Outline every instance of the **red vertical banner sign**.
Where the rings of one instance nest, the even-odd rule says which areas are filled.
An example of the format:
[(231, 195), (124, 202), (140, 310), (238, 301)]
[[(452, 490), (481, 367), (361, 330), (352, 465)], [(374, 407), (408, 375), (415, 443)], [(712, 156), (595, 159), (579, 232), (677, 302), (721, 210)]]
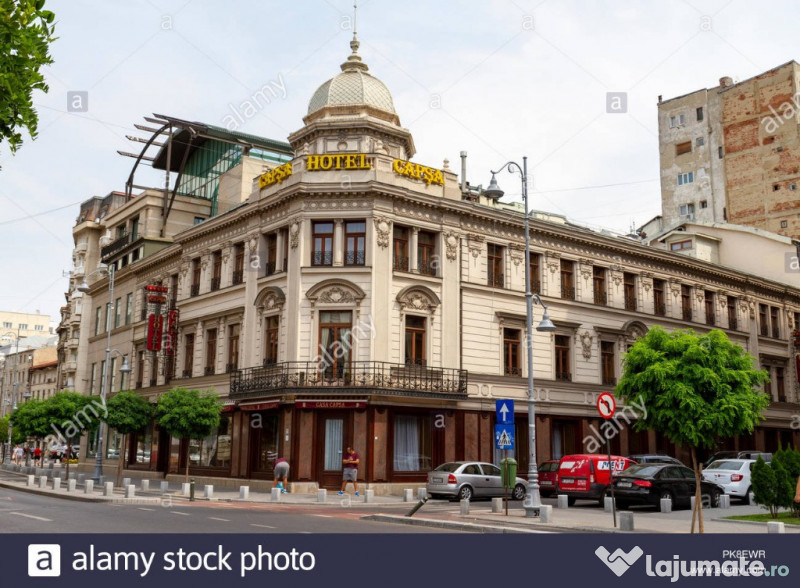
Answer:
[(177, 337), (178, 327), (178, 310), (172, 310), (168, 312), (167, 327), (164, 339), (164, 349), (166, 354), (171, 356), (175, 354), (175, 342)]
[(161, 351), (161, 344), (163, 324), (163, 315), (151, 313), (148, 318), (147, 345), (147, 351)]

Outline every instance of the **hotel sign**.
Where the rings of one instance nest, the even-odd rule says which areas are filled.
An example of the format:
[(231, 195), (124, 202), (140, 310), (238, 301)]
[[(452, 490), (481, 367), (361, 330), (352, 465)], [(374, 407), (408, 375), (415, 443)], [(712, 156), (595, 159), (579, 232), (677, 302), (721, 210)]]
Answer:
[(292, 175), (292, 166), (291, 161), (285, 164), (275, 168), (259, 176), (259, 186), (261, 189), (277, 183), (279, 184), (283, 182), (283, 180)]
[(393, 163), (393, 169), (396, 174), (410, 178), (424, 181), (428, 185), (432, 184), (444, 185), (443, 171), (399, 159), (395, 159)]
[(298, 400), (295, 405), (299, 408), (330, 409), (355, 409), (366, 408), (366, 401), (304, 401)]
[(359, 153), (357, 154), (311, 155), (306, 156), (306, 171), (312, 171), (349, 170), (370, 170), (372, 166), (365, 153)]

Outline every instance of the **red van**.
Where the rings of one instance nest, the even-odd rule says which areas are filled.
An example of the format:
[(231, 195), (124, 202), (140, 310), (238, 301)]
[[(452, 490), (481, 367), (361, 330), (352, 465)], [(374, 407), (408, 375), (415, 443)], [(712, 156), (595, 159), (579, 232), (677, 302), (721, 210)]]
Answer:
[[(564, 456), (559, 460), (558, 481), (558, 494), (564, 494), (568, 496), (568, 504), (573, 505), (577, 499), (597, 500), (602, 507), (606, 494), (606, 490), (610, 481), (608, 456), (601, 454), (577, 454)], [(612, 455), (611, 457), (614, 473), (623, 471), (636, 462), (624, 457)]]

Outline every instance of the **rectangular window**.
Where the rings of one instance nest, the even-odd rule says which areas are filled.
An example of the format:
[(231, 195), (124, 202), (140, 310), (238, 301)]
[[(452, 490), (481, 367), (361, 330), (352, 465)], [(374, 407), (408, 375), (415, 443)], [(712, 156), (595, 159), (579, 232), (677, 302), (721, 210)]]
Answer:
[(282, 265), (281, 267), (282, 271), (287, 272), (288, 270), (288, 263), (289, 241), (289, 233), (288, 229), (283, 229), (280, 234), (281, 234), (283, 253)]
[(393, 230), (393, 270), (409, 271), (409, 229), (401, 226), (395, 226)]
[(107, 377), (106, 368), (106, 361), (102, 360), (100, 363), (100, 376), (101, 380), (99, 382), (100, 393), (102, 394), (102, 390)]
[(690, 141), (680, 143), (676, 144), (676, 156), (692, 152), (692, 142)]
[(623, 274), (624, 296), (624, 307), (626, 310), (633, 311), (637, 310), (637, 303), (635, 285), (635, 275), (627, 272)]
[(431, 457), (432, 453), (432, 433), (435, 429), (429, 415), (409, 415), (397, 414), (394, 419), (394, 443), (393, 472), (424, 472), (430, 470), (433, 466)]
[(132, 319), (133, 305), (133, 293), (128, 293), (126, 296), (125, 322), (126, 326), (130, 324)]
[(139, 217), (131, 219), (131, 231), (130, 229), (131, 237), (131, 241), (137, 239), (139, 235)]
[(700, 208), (703, 209), (707, 209), (708, 207), (708, 202), (707, 200), (704, 200), (700, 201)]
[(222, 414), (220, 420), (219, 427), (213, 432), (201, 440), (190, 440), (189, 447), (190, 466), (205, 468), (230, 468), (231, 460), (232, 420), (232, 414)]
[(222, 251), (214, 251), (212, 255), (212, 270), (211, 291), (216, 291), (220, 289), (221, 285), (222, 259)]
[(228, 341), (228, 355), (226, 369), (226, 373), (232, 372), (238, 369), (239, 363), (239, 345), (241, 325), (239, 324), (229, 326)]
[(267, 256), (265, 274), (267, 276), (273, 275), (277, 270), (277, 255), (278, 235), (274, 233), (267, 236)]
[(787, 402), (785, 390), (785, 371), (783, 367), (776, 367), (775, 371), (776, 391), (777, 389), (778, 402)]
[(417, 238), (417, 264), (419, 273), (432, 276), (436, 276), (435, 249), (435, 234), (427, 231), (419, 231)]
[(694, 182), (694, 175), (692, 171), (688, 172), (678, 174), (678, 186), (683, 186), (681, 185), (689, 184)]
[(570, 360), (570, 337), (563, 335), (555, 335), (555, 377), (557, 381), (571, 381)]
[(192, 376), (193, 371), (195, 339), (195, 335), (192, 333), (185, 335), (185, 349), (183, 371), (183, 377), (187, 378)]
[(690, 203), (686, 204), (679, 205), (679, 215), (686, 216), (694, 214), (695, 210), (694, 203)]
[(122, 316), (122, 298), (117, 298), (114, 303), (114, 328), (118, 328), (121, 324)]
[(206, 331), (206, 343), (205, 366), (204, 374), (207, 376), (215, 373), (216, 369), (217, 347), (217, 329), (210, 329)]
[(763, 304), (759, 304), (759, 331), (761, 336), (769, 336), (769, 328), (768, 309), (767, 305)]
[(779, 308), (775, 307), (770, 307), (770, 314), (771, 336), (774, 338), (780, 338), (780, 327), (779, 312)]
[(696, 140), (696, 146), (699, 147), (704, 146), (704, 137), (697, 137)]
[(706, 291), (704, 294), (704, 300), (706, 324), (710, 326), (715, 326), (716, 322), (714, 302), (714, 296), (713, 292)]
[(351, 347), (350, 347), (352, 323), (352, 313), (348, 311), (322, 311), (320, 315), (319, 346), (319, 356), (324, 359), (319, 363), (323, 378), (327, 380), (347, 380), (349, 376)]
[(681, 114), (679, 115), (669, 116), (669, 127), (674, 128), (679, 126), (683, 126), (685, 123), (685, 114)]
[(718, 149), (718, 158), (721, 159), (724, 157), (724, 151), (722, 146), (719, 146)]
[(97, 363), (92, 363), (90, 372), (89, 395), (95, 395), (95, 389), (97, 374)]
[(670, 243), (670, 250), (673, 251), (687, 250), (692, 248), (692, 239), (687, 239), (689, 240), (684, 240), (676, 242)]
[(728, 329), (737, 330), (738, 328), (738, 324), (736, 306), (737, 299), (729, 296), (727, 299)]
[(665, 289), (664, 291), (665, 284), (663, 280), (655, 279), (653, 281), (654, 305), (654, 314), (661, 316), (666, 316), (665, 299)]
[(572, 261), (562, 259), (560, 263), (561, 289), (561, 298), (568, 300), (575, 300), (574, 273), (574, 262)]
[(408, 365), (426, 365), (426, 319), (422, 317), (407, 315), (405, 321), (405, 363)]
[(503, 287), (504, 283), (503, 264), (503, 247), (490, 243), (487, 245), (487, 259), (488, 281), (488, 286), (499, 287)]
[(503, 328), (504, 340), (504, 373), (507, 375), (521, 375), (520, 351), (521, 329), (515, 329)]
[(98, 335), (101, 331), (100, 329), (101, 321), (101, 307), (97, 307), (95, 311), (95, 320), (94, 335)]
[(345, 265), (365, 265), (365, 251), (366, 223), (363, 221), (349, 221), (345, 223)]
[(616, 385), (615, 354), (615, 343), (608, 341), (601, 341), (601, 358), (602, 380), (602, 385), (612, 386)]
[(314, 266), (329, 266), (333, 264), (333, 254), (332, 250), (334, 226), (332, 222), (314, 222), (312, 225), (312, 255), (311, 264)]
[(232, 285), (237, 285), (243, 283), (244, 271), (244, 260), (245, 248), (244, 243), (237, 243), (234, 247), (234, 266), (232, 280)]
[(533, 293), (541, 293), (541, 279), (540, 258), (540, 254), (530, 253), (529, 280), (530, 278), (530, 291)]
[(606, 269), (598, 266), (593, 266), (593, 300), (596, 305), (607, 305), (606, 277)]
[(34, 330), (37, 331), (42, 331), (44, 330), (44, 326), (42, 325), (34, 325)]
[(144, 464), (150, 464), (150, 455), (153, 438), (153, 424), (151, 421), (144, 430), (135, 434), (136, 454), (135, 463)]
[(201, 276), (202, 266), (200, 258), (195, 258), (192, 262), (192, 278), (190, 295), (193, 297), (199, 295), (200, 287)]
[(696, 110), (696, 119), (698, 122), (703, 121), (704, 117), (704, 111), (703, 107), (697, 107)]
[(3, 322), (3, 328), (12, 328), (12, 323), (10, 322)]
[(682, 317), (684, 321), (692, 321), (691, 293), (691, 288), (686, 285), (681, 285), (681, 301)]
[(278, 362), (278, 348), (279, 326), (279, 316), (270, 316), (266, 318), (265, 345), (264, 365), (270, 365)]

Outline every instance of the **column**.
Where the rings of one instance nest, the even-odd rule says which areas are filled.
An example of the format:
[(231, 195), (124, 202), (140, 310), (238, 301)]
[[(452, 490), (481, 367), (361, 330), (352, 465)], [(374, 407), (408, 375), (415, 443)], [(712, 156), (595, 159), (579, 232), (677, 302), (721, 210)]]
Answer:
[(333, 250), (333, 266), (343, 266), (343, 260), (344, 239), (343, 228), (343, 221), (340, 219), (334, 221), (335, 223), (334, 227)]
[(409, 271), (416, 273), (418, 272), (418, 239), (419, 227), (413, 227), (412, 229), (409, 246)]
[(205, 334), (205, 327), (203, 321), (198, 321), (195, 334), (194, 353), (194, 360), (192, 368), (192, 377), (202, 376), (204, 372), (205, 362), (204, 346)]

